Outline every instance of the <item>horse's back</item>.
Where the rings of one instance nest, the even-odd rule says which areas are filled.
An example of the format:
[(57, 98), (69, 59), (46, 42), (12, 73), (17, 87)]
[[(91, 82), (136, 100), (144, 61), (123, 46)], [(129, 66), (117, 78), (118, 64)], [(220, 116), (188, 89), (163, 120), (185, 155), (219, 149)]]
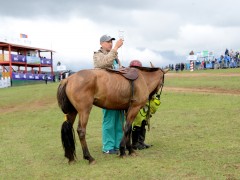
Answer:
[[(130, 92), (130, 83), (125, 78), (118, 74), (109, 72), (103, 69), (90, 69), (86, 70), (81, 70), (67, 78), (67, 85), (66, 90), (68, 95), (71, 100), (76, 102), (76, 103), (80, 101), (85, 103), (94, 104), (100, 107), (107, 107), (109, 100), (113, 102), (117, 105), (120, 98), (122, 102), (123, 100), (123, 104), (127, 104), (129, 100)], [(118, 108), (117, 106), (113, 108)]]

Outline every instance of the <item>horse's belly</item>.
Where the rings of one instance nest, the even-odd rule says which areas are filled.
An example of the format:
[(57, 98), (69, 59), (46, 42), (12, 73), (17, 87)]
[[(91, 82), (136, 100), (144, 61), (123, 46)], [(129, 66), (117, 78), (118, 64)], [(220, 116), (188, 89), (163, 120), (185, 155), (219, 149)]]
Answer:
[(108, 109), (124, 109), (128, 108), (130, 100), (130, 93), (129, 93), (122, 91), (121, 92), (112, 90), (107, 90), (104, 92), (98, 94), (100, 95), (96, 95), (94, 99), (94, 105), (96, 105), (96, 106)]

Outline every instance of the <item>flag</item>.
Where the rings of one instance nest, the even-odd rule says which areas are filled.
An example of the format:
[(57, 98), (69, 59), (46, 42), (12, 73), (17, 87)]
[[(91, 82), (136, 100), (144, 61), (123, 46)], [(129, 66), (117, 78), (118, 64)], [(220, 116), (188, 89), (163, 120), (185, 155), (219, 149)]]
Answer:
[(20, 34), (20, 38), (28, 38), (28, 35), (24, 34)]

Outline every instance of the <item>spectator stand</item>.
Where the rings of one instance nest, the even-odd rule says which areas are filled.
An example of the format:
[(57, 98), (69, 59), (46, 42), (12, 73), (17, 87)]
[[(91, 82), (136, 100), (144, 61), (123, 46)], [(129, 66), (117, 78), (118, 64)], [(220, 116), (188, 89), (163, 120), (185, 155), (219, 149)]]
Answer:
[(52, 50), (33, 47), (15, 44), (4, 42), (0, 42), (0, 73), (1, 79), (10, 79), (12, 86), (19, 84), (29, 84), (39, 82), (44, 80), (44, 75), (47, 74), (48, 81), (52, 81), (54, 76), (53, 69), (53, 51)]

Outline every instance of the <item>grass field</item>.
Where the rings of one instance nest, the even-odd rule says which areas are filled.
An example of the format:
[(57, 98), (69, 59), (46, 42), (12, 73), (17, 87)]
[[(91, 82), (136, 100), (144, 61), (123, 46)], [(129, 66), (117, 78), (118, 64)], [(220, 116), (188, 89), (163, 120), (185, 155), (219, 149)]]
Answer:
[[(58, 83), (31, 85), (0, 89), (0, 179), (98, 179), (223, 179), (240, 179), (240, 69), (229, 69), (227, 70), (211, 70), (191, 72), (171, 72), (166, 75), (165, 84), (161, 98), (162, 104), (151, 120), (151, 130), (147, 134), (146, 142), (155, 145), (147, 150), (137, 151), (138, 156), (121, 159), (114, 155), (104, 155), (101, 151), (101, 109), (94, 107), (91, 113), (87, 129), (87, 141), (89, 150), (98, 163), (90, 167), (87, 160), (83, 160), (81, 147), (78, 139), (76, 139), (77, 161), (74, 165), (69, 165), (63, 155), (63, 151), (60, 139), (60, 128), (64, 118), (56, 102), (56, 91)], [(74, 123), (75, 130), (78, 123)]]

